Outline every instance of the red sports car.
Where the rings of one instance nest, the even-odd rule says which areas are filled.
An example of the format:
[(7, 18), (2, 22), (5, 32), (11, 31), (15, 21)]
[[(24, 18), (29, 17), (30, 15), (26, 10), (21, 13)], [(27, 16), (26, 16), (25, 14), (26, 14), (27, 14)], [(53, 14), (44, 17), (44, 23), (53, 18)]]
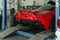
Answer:
[(19, 23), (29, 27), (32, 27), (37, 28), (37, 27), (41, 29), (44, 29), (49, 30), (49, 29), (53, 31), (55, 31), (55, 12), (54, 8), (48, 6), (46, 7), (40, 7), (39, 9), (33, 10), (23, 10), (25, 9), (21, 10), (17, 10), (19, 11), (17, 12), (15, 17), (18, 22)]

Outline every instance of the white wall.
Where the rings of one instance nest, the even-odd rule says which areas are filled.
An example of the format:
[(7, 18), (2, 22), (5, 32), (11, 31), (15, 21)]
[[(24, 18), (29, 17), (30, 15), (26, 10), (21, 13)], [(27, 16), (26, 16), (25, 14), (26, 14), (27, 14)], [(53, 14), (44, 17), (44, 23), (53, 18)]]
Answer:
[[(48, 2), (50, 0), (45, 0), (45, 2)], [(55, 2), (57, 0), (52, 0)]]
[[(25, 0), (20, 0), (20, 5), (22, 6), (33, 5), (33, 1), (37, 2), (36, 3), (36, 5), (44, 5), (44, 3), (46, 3), (50, 0), (27, 0), (23, 1)], [(17, 3), (16, 5), (17, 0), (14, 0), (16, 2), (12, 3), (14, 2), (10, 3), (13, 5), (10, 6), (14, 7), (13, 6), (16, 7)], [(0, 10), (2, 7), (2, 0), (0, 0)], [(7, 0), (7, 3), (9, 9), (9, 0)], [(56, 0), (52, 0), (54, 1)], [(15, 5), (16, 6), (14, 6), (14, 5)], [(13, 0), (12, 0), (12, 1), (13, 1)]]
[[(46, 3), (50, 0), (34, 0), (36, 1), (36, 5), (41, 5), (48, 4)], [(54, 1), (56, 0), (52, 0)]]
[(44, 5), (45, 1), (46, 0), (36, 0), (38, 1), (35, 0), (37, 6), (38, 5)]
[[(33, 1), (37, 2), (36, 3), (35, 5), (41, 5), (48, 4), (46, 3), (50, 0), (27, 0), (23, 1), (25, 0), (20, 0), (20, 5), (22, 6), (33, 5)], [(56, 0), (52, 0), (54, 1)]]
[(2, 7), (2, 0), (0, 0), (0, 10)]
[[(20, 5), (22, 6), (33, 5), (33, 1), (37, 2), (36, 3), (35, 5), (44, 5), (44, 3), (46, 3), (50, 0), (24, 0), (26, 1), (22, 0), (18, 0), (20, 1)], [(17, 3), (16, 5), (17, 0), (14, 0), (14, 3), (13, 0), (10, 1), (12, 1), (11, 5), (11, 9), (13, 6), (16, 10), (17, 8)], [(10, 5), (9, 7), (9, 1), (11, 0), (7, 0), (7, 7), (9, 10)], [(0, 0), (0, 10), (2, 7), (2, 0)], [(56, 0), (52, 0), (54, 1)]]
[(27, 0), (23, 1), (25, 0), (20, 0), (20, 5), (22, 6), (33, 5), (33, 1), (37, 2), (36, 3), (35, 5), (44, 5), (45, 2), (46, 4), (45, 0)]
[(17, 0), (10, 0), (12, 1), (8, 0), (7, 1), (7, 9), (14, 8), (15, 8), (17, 4), (16, 5)]
[(33, 5), (33, 0), (27, 0), (23, 1), (25, 0), (20, 0), (20, 5), (22, 6)]
[(2, 4), (2, 0), (0, 0), (0, 16), (1, 14)]

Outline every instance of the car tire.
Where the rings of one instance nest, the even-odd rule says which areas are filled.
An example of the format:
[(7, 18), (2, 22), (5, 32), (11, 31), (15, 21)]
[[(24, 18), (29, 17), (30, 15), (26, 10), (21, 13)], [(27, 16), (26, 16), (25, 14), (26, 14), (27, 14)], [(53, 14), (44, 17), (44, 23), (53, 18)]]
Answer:
[(54, 16), (51, 21), (50, 26), (50, 30), (51, 32), (55, 32), (55, 16)]

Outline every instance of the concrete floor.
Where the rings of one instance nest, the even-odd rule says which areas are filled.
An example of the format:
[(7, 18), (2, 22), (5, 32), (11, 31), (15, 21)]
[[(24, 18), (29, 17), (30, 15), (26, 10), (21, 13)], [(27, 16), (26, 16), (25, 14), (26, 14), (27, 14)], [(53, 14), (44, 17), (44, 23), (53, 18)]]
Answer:
[(23, 37), (25, 36), (13, 35), (9, 35), (9, 36), (3, 39), (0, 39), (1, 40), (28, 40), (30, 38)]
[[(5, 38), (3, 39), (0, 39), (0, 40), (29, 40), (29, 38), (23, 36), (17, 35), (17, 34), (11, 34)], [(43, 36), (41, 36), (43, 38)], [(1, 32), (1, 31), (0, 31)], [(52, 34), (53, 35), (53, 34)], [(51, 35), (50, 35), (51, 36)], [(53, 37), (54, 37), (54, 36)], [(40, 40), (41, 40), (41, 39)]]
[(16, 35), (15, 36), (11, 36), (4, 39), (2, 40), (28, 40), (28, 38)]
[[(0, 39), (1, 40), (28, 40), (29, 38), (22, 36), (21, 36), (14, 34), (10, 34), (10, 35), (3, 39)], [(1, 29), (0, 31), (1, 33)]]

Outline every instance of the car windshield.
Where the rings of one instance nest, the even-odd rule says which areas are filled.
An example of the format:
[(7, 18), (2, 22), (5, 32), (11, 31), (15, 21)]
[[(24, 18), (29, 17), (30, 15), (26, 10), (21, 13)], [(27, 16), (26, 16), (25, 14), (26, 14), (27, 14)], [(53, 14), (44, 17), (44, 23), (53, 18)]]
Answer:
[(50, 5), (46, 6), (42, 6), (35, 10), (52, 10), (56, 8), (53, 6), (48, 6)]

